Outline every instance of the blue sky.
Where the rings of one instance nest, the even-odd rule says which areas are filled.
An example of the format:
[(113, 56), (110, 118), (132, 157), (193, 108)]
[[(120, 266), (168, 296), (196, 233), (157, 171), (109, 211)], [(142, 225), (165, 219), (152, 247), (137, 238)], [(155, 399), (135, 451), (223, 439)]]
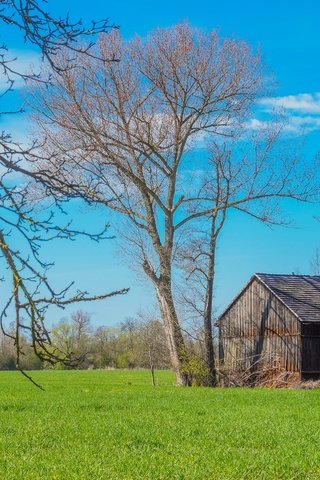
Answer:
[[(74, 1), (48, 0), (52, 13), (64, 15), (67, 9), (74, 18), (81, 17), (85, 19), (110, 17), (111, 21), (119, 25), (123, 36), (129, 38), (136, 33), (142, 35), (156, 27), (166, 27), (186, 19), (193, 25), (207, 30), (218, 29), (223, 36), (230, 36), (244, 40), (254, 47), (260, 47), (264, 61), (277, 80), (277, 88), (269, 102), (270, 107), (280, 104), (286, 106), (294, 127), (302, 125), (309, 132), (304, 154), (312, 156), (320, 145), (320, 88), (320, 41), (319, 36), (320, 4), (317, 0), (296, 1), (261, 1), (257, 2), (233, 0), (227, 2), (203, 0), (199, 2), (166, 0), (159, 2), (116, 0), (105, 1), (97, 0), (80, 0)], [(320, 224), (313, 217), (320, 214), (320, 206), (288, 203), (286, 207), (294, 222), (294, 227), (270, 229), (245, 216), (231, 215), (220, 240), (217, 265), (217, 285), (216, 307), (220, 311), (231, 299), (254, 272), (292, 273), (310, 273), (310, 260), (320, 243)], [(76, 242), (55, 243), (47, 247), (43, 254), (56, 259), (56, 267), (51, 271), (53, 281), (60, 285), (74, 279), (79, 287), (97, 293), (124, 287), (131, 287), (128, 295), (92, 305), (82, 305), (93, 315), (92, 319), (96, 325), (117, 323), (153, 302), (152, 291), (126, 267), (117, 251), (117, 239), (97, 244), (82, 239)], [(73, 205), (72, 211), (79, 221), (95, 228), (109, 219), (107, 211), (97, 210), (88, 212)], [(36, 58), (30, 47), (24, 46), (19, 36), (2, 28), (0, 35), (16, 53), (23, 53), (23, 61), (27, 63)], [(23, 136), (25, 131), (24, 119), (12, 118), (1, 121), (1, 128), (11, 129), (16, 135)], [(71, 309), (52, 315), (50, 321), (56, 321), (62, 316), (70, 313)]]

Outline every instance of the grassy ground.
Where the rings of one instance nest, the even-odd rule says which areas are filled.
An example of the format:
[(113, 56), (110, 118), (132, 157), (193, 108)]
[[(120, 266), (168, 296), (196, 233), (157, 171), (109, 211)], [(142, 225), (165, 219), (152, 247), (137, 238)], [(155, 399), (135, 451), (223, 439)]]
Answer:
[(255, 389), (218, 389), (214, 390), (197, 388), (182, 389), (173, 386), (173, 375), (169, 372), (157, 372), (158, 386), (152, 389), (148, 372), (100, 371), (34, 372), (34, 376), (46, 389), (46, 393), (37, 389), (16, 372), (0, 372), (0, 480), (58, 480), (169, 479), (225, 480), (250, 479), (320, 479), (320, 390), (306, 391)]

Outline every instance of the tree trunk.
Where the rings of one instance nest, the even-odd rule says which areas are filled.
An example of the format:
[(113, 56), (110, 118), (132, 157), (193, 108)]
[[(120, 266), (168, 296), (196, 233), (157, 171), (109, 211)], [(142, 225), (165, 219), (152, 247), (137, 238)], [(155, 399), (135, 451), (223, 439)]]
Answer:
[(212, 218), (211, 232), (208, 268), (207, 275), (207, 281), (205, 302), (204, 311), (204, 334), (205, 356), (205, 360), (208, 371), (208, 374), (205, 382), (207, 386), (215, 387), (216, 383), (216, 374), (214, 350), (213, 338), (212, 317), (213, 292), (214, 284), (215, 250), (216, 246), (215, 241), (216, 241), (215, 230), (215, 219)]
[(180, 386), (191, 386), (191, 378), (187, 370), (187, 351), (176, 312), (172, 295), (171, 286), (169, 281), (160, 280), (156, 286), (157, 297), (161, 314), (164, 324), (170, 356), (172, 366), (176, 374), (176, 384)]
[(149, 345), (149, 360), (150, 370), (152, 382), (152, 386), (154, 387), (156, 386), (155, 379), (154, 370), (154, 366), (152, 358), (151, 349)]
[(216, 385), (216, 371), (215, 367), (214, 346), (213, 342), (212, 321), (212, 308), (213, 286), (213, 277), (207, 283), (206, 297), (204, 315), (204, 335), (205, 355), (205, 359), (206, 365), (208, 369), (208, 374), (206, 380), (206, 386), (212, 386), (212, 387)]

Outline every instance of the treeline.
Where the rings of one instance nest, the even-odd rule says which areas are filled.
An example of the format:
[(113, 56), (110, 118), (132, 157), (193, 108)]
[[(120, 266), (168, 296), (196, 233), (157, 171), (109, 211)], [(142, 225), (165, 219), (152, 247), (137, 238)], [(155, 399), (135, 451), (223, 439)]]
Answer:
[[(92, 327), (90, 315), (82, 311), (77, 311), (68, 319), (63, 319), (51, 329), (52, 344), (67, 356), (73, 359), (73, 367), (67, 367), (60, 362), (53, 367), (57, 369), (74, 368), (82, 369), (125, 368), (170, 368), (170, 360), (163, 326), (161, 322), (153, 319), (143, 320), (128, 318), (117, 327), (102, 326), (97, 328)], [(14, 345), (14, 338), (0, 333), (0, 370), (16, 370), (16, 351)], [(28, 338), (22, 338), (24, 354), (20, 363), (22, 368), (26, 370), (53, 368), (49, 363), (43, 363), (35, 354)]]

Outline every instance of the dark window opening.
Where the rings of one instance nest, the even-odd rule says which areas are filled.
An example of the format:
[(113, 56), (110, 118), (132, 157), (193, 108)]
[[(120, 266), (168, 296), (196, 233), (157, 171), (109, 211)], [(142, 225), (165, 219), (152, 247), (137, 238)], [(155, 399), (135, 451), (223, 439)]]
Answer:
[(302, 324), (301, 332), (302, 336), (310, 336), (314, 337), (316, 336), (320, 336), (320, 323), (314, 323), (312, 324)]
[(301, 329), (302, 343), (301, 375), (302, 380), (316, 380), (320, 379), (320, 324), (316, 323), (312, 324), (303, 324)]

